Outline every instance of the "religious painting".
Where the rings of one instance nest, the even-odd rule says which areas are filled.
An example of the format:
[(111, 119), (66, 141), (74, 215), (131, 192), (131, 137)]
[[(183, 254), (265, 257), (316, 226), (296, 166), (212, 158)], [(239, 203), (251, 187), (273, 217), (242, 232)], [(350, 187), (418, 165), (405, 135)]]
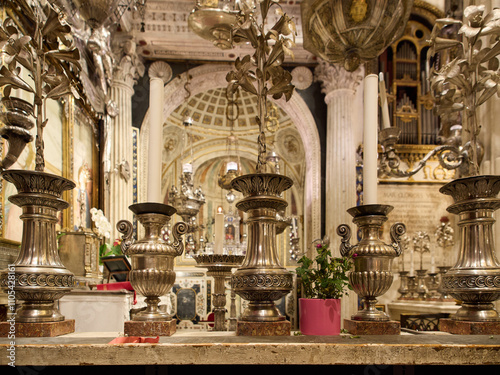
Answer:
[(235, 239), (235, 226), (231, 224), (230, 224), (226, 226), (225, 231), (225, 240), (228, 241), (234, 241)]
[(64, 224), (64, 228), (71, 230), (77, 230), (80, 228), (91, 228), (92, 224), (91, 220), (90, 209), (97, 206), (97, 186), (99, 177), (98, 148), (97, 150), (98, 138), (98, 134), (95, 120), (89, 115), (85, 109), (73, 101), (70, 101), (65, 112), (65, 126), (66, 130), (65, 134), (67, 138), (64, 141), (68, 155), (66, 160), (65, 171), (67, 177), (75, 182), (76, 186), (65, 198), (70, 203), (70, 207), (66, 211), (66, 216)]

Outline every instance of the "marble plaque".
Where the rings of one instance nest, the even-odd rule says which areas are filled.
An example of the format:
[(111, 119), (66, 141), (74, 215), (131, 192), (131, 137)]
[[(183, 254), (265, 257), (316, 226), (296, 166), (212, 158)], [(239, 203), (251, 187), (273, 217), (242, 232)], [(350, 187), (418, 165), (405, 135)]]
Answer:
[[(439, 193), (440, 184), (379, 184), (378, 189), (378, 202), (382, 204), (388, 204), (394, 207), (393, 211), (388, 216), (388, 220), (384, 226), (384, 239), (390, 242), (390, 226), (397, 222), (405, 223), (407, 230), (407, 235), (410, 241), (408, 251), (403, 257), (406, 271), (410, 271), (410, 257), (411, 251), (414, 247), (412, 240), (417, 232), (425, 232), (429, 235), (430, 243), (430, 253), (425, 253), (423, 259), (423, 269), (431, 270), (431, 254), (434, 253), (435, 267), (443, 265), (442, 263), (450, 263), (445, 265), (451, 266), (453, 247), (447, 248), (444, 253), (441, 248), (437, 246), (435, 234), (437, 228), (440, 224), (443, 217), (447, 217), (454, 229), (456, 245), (457, 241), (456, 216), (447, 212), (447, 207), (453, 203), (451, 197)], [(413, 257), (414, 261), (414, 269), (420, 269), (420, 254), (415, 253)], [(401, 259), (397, 259), (393, 270), (401, 269)]]

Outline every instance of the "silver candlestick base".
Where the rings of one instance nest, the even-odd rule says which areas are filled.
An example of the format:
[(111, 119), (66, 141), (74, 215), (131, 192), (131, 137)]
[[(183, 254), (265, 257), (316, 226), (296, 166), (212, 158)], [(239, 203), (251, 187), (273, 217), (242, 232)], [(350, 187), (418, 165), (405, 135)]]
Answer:
[(500, 190), (500, 176), (473, 176), (475, 177), (459, 178), (441, 187), (440, 192), (453, 197), (454, 203), (448, 207), (448, 211), (459, 216), (458, 226), (460, 230), (460, 247), (456, 264), (443, 275), (441, 289), (456, 299), (462, 301), (461, 307), (451, 319), (455, 320), (476, 322), (499, 321), (500, 318), (492, 303), (500, 297), (500, 264), (497, 259), (494, 245), (493, 226), (495, 222), (493, 214), (500, 206), (500, 200), (497, 196)]
[(23, 301), (16, 314), (16, 321), (24, 323), (38, 323), (63, 321), (64, 317), (55, 306), (55, 302), (73, 289), (75, 285), (74, 274), (67, 269), (62, 263), (59, 255), (56, 238), (57, 212), (68, 207), (68, 203), (61, 199), (63, 192), (74, 188), (75, 184), (71, 181), (56, 175), (28, 170), (7, 170), (2, 173), (2, 177), (15, 185), (18, 193), (9, 197), (11, 202), (22, 208), (23, 213), (20, 217), (23, 222), (23, 236), (19, 255), (12, 268), (0, 274), (0, 284), (3, 290), (7, 292), (13, 284), (16, 298)]
[(245, 257), (242, 255), (205, 254), (193, 256), (193, 257), (197, 263), (197, 267), (203, 267), (208, 269), (207, 276), (210, 276), (214, 278), (214, 291), (212, 294), (214, 317), (214, 331), (226, 331), (227, 329), (225, 322), (226, 305), (225, 282), (226, 278), (232, 275), (232, 269), (240, 266)]
[(408, 276), (409, 272), (407, 271), (401, 271), (399, 272), (400, 278), (400, 286), (398, 289), (398, 293), (399, 291), (400, 295), (399, 299), (405, 299), (407, 298), (409, 293), (408, 280)]
[(428, 289), (426, 285), (426, 281), (425, 279), (427, 274), (427, 270), (422, 270), (421, 268), (420, 270), (416, 270), (417, 274), (416, 283), (416, 291), (417, 299), (421, 300), (425, 300), (427, 298), (428, 294)]
[(293, 287), (293, 274), (280, 265), (276, 243), (276, 214), (286, 209), (287, 203), (281, 196), (282, 192), (290, 188), (293, 183), (290, 178), (282, 175), (267, 173), (257, 173), (240, 176), (232, 180), (231, 185), (235, 190), (243, 193), (244, 198), (236, 204), (237, 208), (248, 213), (248, 244), (246, 256), (241, 267), (236, 270), (232, 277), (232, 286), (237, 294), (249, 302), (248, 306), (242, 313), (239, 320), (249, 322), (278, 322), (286, 320), (275, 305), (274, 301), (278, 300), (290, 292)]

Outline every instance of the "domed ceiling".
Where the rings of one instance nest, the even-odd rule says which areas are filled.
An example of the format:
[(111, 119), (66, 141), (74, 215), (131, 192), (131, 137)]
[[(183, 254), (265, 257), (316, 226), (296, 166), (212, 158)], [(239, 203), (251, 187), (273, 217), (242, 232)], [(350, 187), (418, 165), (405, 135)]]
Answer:
[[(225, 86), (209, 90), (189, 97), (187, 91), (177, 92), (178, 95), (186, 96), (186, 100), (169, 115), (164, 123), (163, 176), (163, 187), (169, 187), (178, 183), (182, 163), (193, 162), (195, 185), (201, 185), (207, 196), (214, 194), (219, 196), (218, 177), (224, 163), (229, 155), (238, 156), (242, 174), (255, 172), (257, 157), (257, 138), (259, 131), (256, 120), (257, 110), (256, 99), (254, 95), (241, 91), (237, 103), (239, 117), (233, 124), (226, 116), (228, 103)], [(270, 102), (268, 106), (269, 119), (265, 128), (267, 150), (276, 152), (280, 157), (280, 172), (292, 177), (296, 189), (302, 191), (304, 167), (304, 146), (295, 125), (289, 115), (275, 103)], [(227, 150), (227, 141), (232, 132), (237, 139), (238, 149)], [(186, 128), (182, 122), (189, 115), (193, 120), (192, 125)]]
[[(190, 116), (193, 120), (193, 127), (199, 127), (211, 130), (218, 130), (229, 131), (232, 124), (226, 117), (226, 111), (232, 111), (231, 105), (228, 109), (228, 102), (225, 88), (217, 88), (196, 95), (188, 99), (187, 102), (177, 108), (170, 116), (167, 120), (167, 123), (181, 125), (185, 116)], [(240, 132), (257, 131), (258, 127), (255, 119), (257, 108), (255, 95), (240, 91), (240, 98), (236, 101), (239, 113), (238, 119), (234, 123), (234, 132)], [(273, 104), (269, 104), (268, 108), (269, 114), (272, 119), (272, 123), (269, 123), (266, 132), (275, 132), (278, 128), (290, 125), (291, 121), (287, 114), (281, 109)]]

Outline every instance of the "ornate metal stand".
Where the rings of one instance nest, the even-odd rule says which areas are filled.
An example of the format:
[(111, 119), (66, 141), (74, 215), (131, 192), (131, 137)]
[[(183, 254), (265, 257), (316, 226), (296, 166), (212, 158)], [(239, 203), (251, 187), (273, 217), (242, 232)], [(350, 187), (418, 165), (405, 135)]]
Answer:
[(439, 192), (453, 197), (454, 203), (446, 209), (451, 213), (459, 215), (460, 244), (459, 253), (456, 264), (442, 276), (441, 290), (449, 294), (454, 298), (462, 301), (462, 306), (451, 319), (461, 321), (472, 321), (483, 322), (500, 320), (499, 316), (492, 303), (500, 297), (500, 264), (497, 259), (494, 246), (493, 229), (494, 219), (493, 214), (500, 206), (500, 201), (497, 197), (500, 190), (500, 176), (477, 176), (457, 179), (443, 186)]
[(428, 273), (427, 287), (429, 294), (427, 295), (431, 298), (438, 298), (439, 296), (438, 289), (440, 282), (438, 277), (439, 273)]
[(427, 270), (419, 269), (420, 270), (416, 270), (417, 274), (416, 283), (416, 290), (417, 298), (421, 300), (424, 300), (428, 295), (428, 291), (425, 278), (426, 278), (426, 274)]
[(233, 288), (231, 286), (230, 307), (229, 326), (228, 330), (231, 331), (235, 331), (236, 329), (237, 324), (236, 309), (236, 294)]
[(399, 291), (400, 295), (399, 299), (403, 299), (407, 298), (409, 293), (408, 280), (408, 276), (409, 272), (407, 271), (401, 271), (399, 272), (400, 276), (400, 286), (398, 289), (398, 293)]
[(354, 270), (349, 272), (349, 281), (355, 292), (362, 297), (364, 308), (352, 316), (351, 320), (370, 321), (390, 321), (389, 316), (384, 312), (376, 309), (377, 297), (383, 295), (390, 287), (393, 281), (393, 275), (391, 269), (393, 259), (401, 254), (401, 249), (399, 244), (400, 238), (406, 231), (404, 224), (396, 223), (391, 228), (391, 238), (393, 242), (389, 245), (385, 244), (379, 237), (382, 225), (387, 221), (387, 215), (394, 207), (387, 205), (372, 204), (354, 207), (346, 211), (353, 216), (353, 222), (358, 226), (361, 233), (361, 239), (358, 244), (353, 246), (349, 242), (351, 235), (351, 228), (344, 223), (337, 228), (337, 234), (342, 237), (342, 243), (340, 247), (341, 256), (353, 256)]
[[(15, 269), (15, 298), (23, 301), (21, 307), (17, 310), (16, 322), (33, 323), (55, 322), (63, 321), (64, 317), (53, 304), (67, 293), (74, 287), (74, 275), (64, 267), (60, 259), (57, 246), (55, 226), (58, 220), (57, 212), (68, 207), (68, 203), (61, 199), (62, 193), (75, 187), (73, 182), (62, 177), (42, 172), (27, 170), (7, 170), (2, 173), (2, 177), (15, 185), (18, 193), (9, 197), (11, 202), (22, 208), (23, 213), (20, 217), (23, 222), (23, 238), (19, 255), (14, 263)], [(1, 286), (6, 292), (9, 285), (9, 273), (5, 271), (1, 275)]]
[(214, 331), (226, 331), (227, 329), (225, 322), (226, 305), (225, 282), (226, 278), (232, 275), (232, 269), (240, 266), (245, 257), (241, 255), (203, 254), (192, 257), (197, 261), (197, 267), (203, 267), (208, 269), (207, 276), (210, 276), (214, 278), (214, 291), (212, 294), (213, 298), (214, 324)]
[(236, 204), (237, 208), (249, 214), (247, 222), (248, 226), (248, 246), (246, 256), (241, 267), (235, 271), (232, 277), (232, 285), (236, 293), (249, 302), (248, 306), (238, 320), (252, 322), (271, 322), (284, 321), (285, 317), (279, 312), (274, 302), (290, 292), (293, 287), (293, 277), (291, 273), (281, 266), (276, 249), (276, 213), (285, 209), (288, 203), (279, 196), (292, 186), (292, 180), (284, 175), (261, 173), (239, 176), (232, 181), (232, 188), (243, 193), (244, 198)]
[(173, 241), (169, 243), (162, 238), (161, 231), (176, 211), (174, 207), (158, 203), (139, 203), (128, 207), (135, 214), (145, 230), (144, 238), (134, 243), (132, 236), (133, 232), (133, 224), (126, 220), (122, 220), (117, 223), (117, 230), (124, 235), (121, 246), (123, 253), (131, 258), (130, 282), (135, 290), (140, 294), (146, 297), (147, 308), (134, 316), (133, 320), (151, 322), (168, 320), (172, 318), (168, 313), (160, 311), (159, 307), (160, 297), (166, 294), (174, 284), (176, 276), (174, 269), (174, 257), (182, 255), (183, 250), (182, 235), (188, 231), (188, 225), (182, 221), (175, 224), (172, 231)]
[(417, 284), (416, 276), (408, 276), (408, 291), (409, 289), (408, 296), (410, 298), (415, 298), (416, 294)]
[(205, 198), (200, 186), (195, 190), (192, 177), (192, 172), (188, 171), (184, 171), (180, 178), (181, 186), (180, 193), (174, 185), (169, 192), (169, 200), (176, 210), (176, 212), (188, 226), (188, 233), (191, 238), (192, 245), (188, 245), (186, 240), (186, 253), (191, 252), (197, 252), (199, 248), (197, 241), (196, 235), (190, 235), (197, 233), (201, 228), (196, 222), (196, 217), (205, 202)]

